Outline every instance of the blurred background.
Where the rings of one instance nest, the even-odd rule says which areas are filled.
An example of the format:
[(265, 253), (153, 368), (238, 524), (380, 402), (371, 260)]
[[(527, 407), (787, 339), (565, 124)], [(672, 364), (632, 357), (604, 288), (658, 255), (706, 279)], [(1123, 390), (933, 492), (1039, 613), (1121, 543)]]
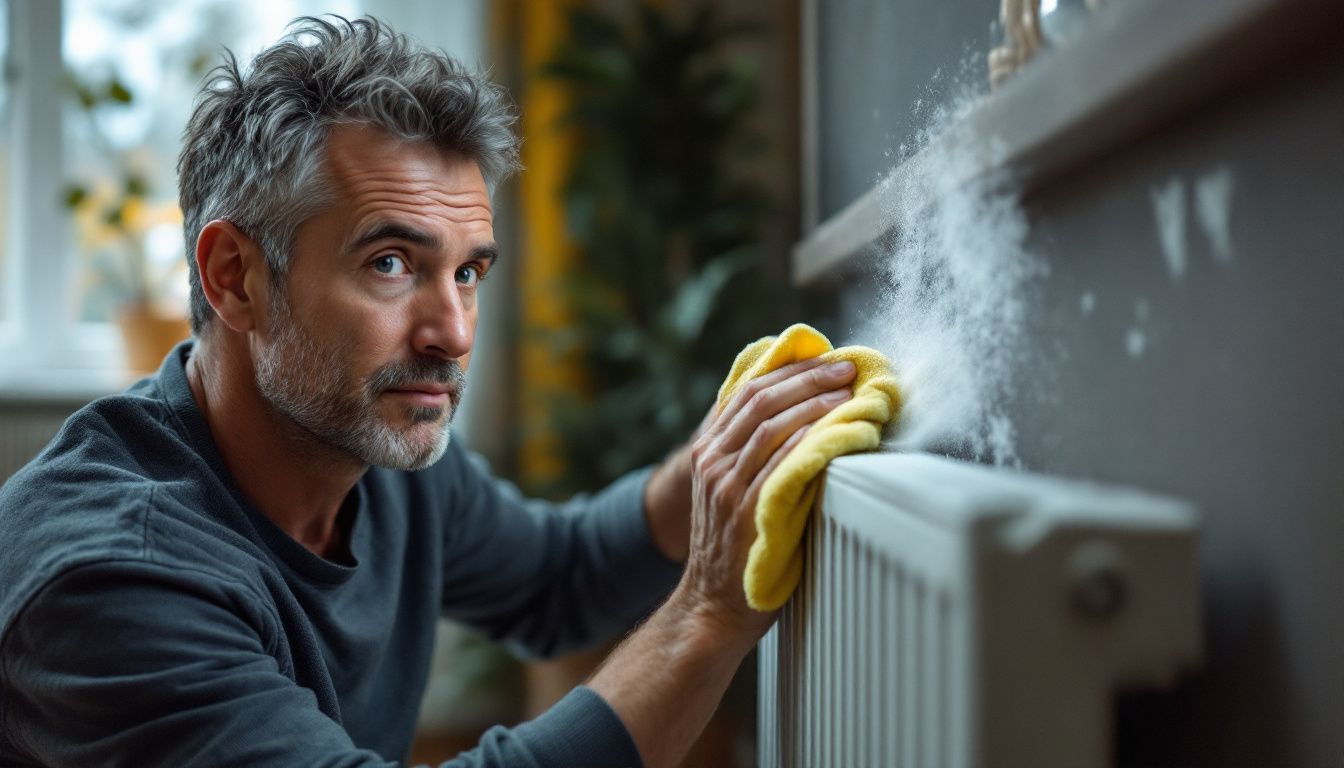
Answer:
[[(701, 420), (734, 355), (746, 342), (798, 320), (890, 354), (911, 397), (904, 417), (929, 429), (902, 447), (1175, 495), (1199, 507), (1200, 664), (1165, 692), (1124, 691), (1107, 710), (1114, 764), (1125, 766), (1327, 766), (1344, 754), (1344, 559), (1344, 131), (1344, 7), (1335, 0), (823, 0), (643, 2), (511, 0), (0, 0), (4, 75), (0, 98), (0, 479), (27, 461), (80, 405), (126, 386), (185, 334), (185, 271), (174, 175), (179, 137), (200, 78), (227, 45), (245, 62), (301, 14), (375, 15), (430, 46), (491, 71), (520, 107), (524, 172), (496, 194), (496, 230), (504, 256), (483, 287), (476, 353), (454, 434), (529, 493), (561, 499), (658, 460)], [(472, 745), (486, 726), (526, 720), (583, 680), (608, 649), (542, 664), (520, 663), (465, 630), (444, 625), (414, 760), (431, 763)], [(755, 765), (756, 668), (749, 658), (687, 765)], [(1040, 649), (1011, 649), (1038, 662)]]
[[(156, 369), (168, 348), (186, 336), (186, 269), (174, 171), (182, 132), (201, 78), (227, 46), (245, 63), (300, 14), (374, 15), (418, 40), (484, 70), (509, 90), (520, 111), (525, 171), (497, 193), (495, 231), (504, 256), (483, 287), (478, 337), (466, 400), (455, 421), (454, 434), (530, 494), (558, 498), (597, 489), (624, 473), (659, 460), (703, 418), (736, 351), (797, 313), (785, 256), (798, 235), (797, 3), (657, 3), (496, 0), (186, 0), (8, 0), (0, 17), (6, 76), (0, 94), (5, 139), (0, 149), (0, 397), (0, 477), (6, 477), (33, 454), (74, 408)], [(415, 759), (429, 762), (474, 744), (483, 728), (535, 715), (586, 677), (608, 648), (546, 664), (523, 665), (474, 635), (445, 624)], [(737, 686), (692, 764), (749, 764), (755, 691), (749, 679)]]

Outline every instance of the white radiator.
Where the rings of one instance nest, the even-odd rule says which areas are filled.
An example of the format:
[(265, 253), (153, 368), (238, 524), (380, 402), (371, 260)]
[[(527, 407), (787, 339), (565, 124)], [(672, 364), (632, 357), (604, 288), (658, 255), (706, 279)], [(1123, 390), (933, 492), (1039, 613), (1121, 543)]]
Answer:
[(768, 768), (802, 766), (933, 768), (1100, 768), (1112, 763), (1112, 696), (1116, 689), (1169, 684), (1182, 669), (1195, 665), (1200, 655), (1194, 511), (1174, 500), (915, 454), (872, 454), (841, 458), (831, 464), (807, 534), (804, 580), (759, 648), (759, 764)]

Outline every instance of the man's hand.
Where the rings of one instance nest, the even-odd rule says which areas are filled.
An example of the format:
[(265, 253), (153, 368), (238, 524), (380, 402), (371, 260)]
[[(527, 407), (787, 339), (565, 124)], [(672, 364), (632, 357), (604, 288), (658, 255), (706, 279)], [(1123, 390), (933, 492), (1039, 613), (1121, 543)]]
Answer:
[[(588, 684), (610, 704), (633, 738), (647, 767), (676, 765), (705, 726), (743, 657), (772, 623), (776, 613), (759, 613), (747, 606), (742, 582), (746, 559), (755, 536), (754, 509), (764, 480), (802, 436), (806, 428), (848, 398), (855, 371), (851, 363), (823, 367), (814, 359), (790, 365), (747, 383), (720, 411), (713, 413), (681, 460), (689, 465), (691, 512), (688, 566), (681, 582), (665, 604), (611, 655)], [(675, 498), (676, 489), (664, 485), (665, 494), (648, 492), (662, 501)], [(672, 476), (673, 457), (658, 474)]]
[(710, 421), (692, 446), (692, 511), (690, 553), (686, 573), (677, 591), (705, 617), (719, 624), (727, 639), (736, 639), (747, 651), (772, 624), (776, 614), (755, 611), (747, 605), (743, 588), (743, 574), (749, 549), (756, 536), (755, 507), (764, 481), (814, 422), (853, 396), (849, 386), (856, 374), (853, 364), (845, 362), (822, 366), (814, 358), (787, 366), (746, 383)]

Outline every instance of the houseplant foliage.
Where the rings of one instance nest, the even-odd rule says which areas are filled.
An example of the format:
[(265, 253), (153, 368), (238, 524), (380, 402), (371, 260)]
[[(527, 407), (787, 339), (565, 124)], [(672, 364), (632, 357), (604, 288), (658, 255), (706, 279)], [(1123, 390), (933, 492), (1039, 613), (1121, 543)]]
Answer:
[(122, 331), (128, 371), (152, 372), (172, 345), (190, 334), (184, 312), (174, 301), (174, 287), (184, 284), (186, 267), (180, 257), (165, 263), (148, 258), (147, 241), (152, 230), (165, 227), (172, 233), (181, 232), (181, 211), (173, 201), (154, 201), (149, 181), (147, 152), (119, 149), (104, 135), (98, 114), (127, 107), (136, 101), (133, 92), (115, 75), (103, 81), (87, 80), (68, 70), (67, 86), (86, 122), (86, 135), (94, 141), (103, 159), (102, 167), (81, 169), (81, 178), (66, 185), (64, 200), (73, 217), (81, 252), (87, 261), (81, 293), (82, 315), (96, 319), (113, 315)]
[(744, 175), (746, 163), (763, 151), (763, 141), (748, 126), (759, 98), (754, 64), (728, 56), (727, 46), (735, 39), (759, 32), (753, 26), (725, 21), (708, 5), (641, 5), (625, 19), (584, 7), (569, 12), (570, 33), (542, 74), (565, 82), (571, 93), (570, 108), (558, 129), (569, 133), (577, 144), (563, 193), (569, 231), (580, 252), (580, 266), (562, 286), (575, 318), (572, 327), (551, 331), (558, 355), (577, 355), (590, 387), (583, 393), (558, 396), (550, 411), (568, 467), (557, 488), (535, 489), (558, 494), (594, 489), (637, 467), (656, 461), (690, 434), (706, 413), (737, 350), (775, 325), (773, 297), (758, 236), (772, 209), (767, 191)]

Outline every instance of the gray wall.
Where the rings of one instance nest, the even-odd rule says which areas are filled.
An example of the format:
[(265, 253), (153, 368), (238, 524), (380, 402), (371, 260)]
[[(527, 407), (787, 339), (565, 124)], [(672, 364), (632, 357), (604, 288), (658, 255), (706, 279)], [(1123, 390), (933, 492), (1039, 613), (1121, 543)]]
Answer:
[[(1024, 398), (1015, 406), (1021, 456), (1035, 470), (1132, 484), (1196, 500), (1204, 510), (1203, 558), (1208, 652), (1207, 668), (1172, 701), (1148, 699), (1126, 707), (1121, 748), (1128, 754), (1208, 766), (1336, 765), (1344, 750), (1344, 490), (1344, 58), (1332, 51), (1271, 73), (1200, 115), (1125, 150), (1027, 201), (1035, 250), (1050, 260), (1032, 330), (1041, 363), (1021, 371)], [(1185, 233), (1190, 265), (1178, 283), (1161, 257), (1150, 192), (1179, 177), (1188, 185), (1221, 165), (1232, 171), (1231, 262), (1218, 262), (1208, 237), (1192, 220)], [(1126, 334), (1137, 326), (1147, 342), (1139, 357), (1127, 350)], [(1083, 315), (1079, 297), (1090, 290), (1097, 300), (1092, 315)], [(1135, 316), (1140, 300), (1149, 306), (1146, 322)]]
[[(1336, 766), (1344, 755), (1344, 476), (1344, 46), (1307, 50), (1123, 147), (1032, 192), (1025, 205), (1031, 228), (1030, 247), (1048, 262), (1051, 274), (1040, 282), (1028, 318), (1031, 349), (1019, 362), (1017, 396), (1008, 409), (1018, 431), (1017, 448), (1025, 466), (1035, 471), (1141, 487), (1193, 500), (1204, 512), (1201, 552), (1207, 640), (1205, 667), (1171, 693), (1129, 695), (1117, 707), (1119, 765), (1240, 766)], [(900, 31), (895, 41), (861, 26), (849, 37), (823, 27), (822, 45), (850, 47), (820, 61), (883, 61), (879, 45), (890, 47), (888, 79), (868, 75), (863, 88), (834, 72), (839, 92), (820, 101), (844, 112), (822, 116), (822, 215), (860, 194), (889, 163), (881, 158), (882, 138), (869, 124), (879, 103), (893, 134), (909, 133), (920, 83), (972, 29), (970, 23), (935, 40)], [(1230, 259), (1220, 259), (1195, 213), (1194, 186), (1222, 168), (1232, 175)], [(1184, 185), (1186, 270), (1178, 280), (1163, 258), (1152, 195), (1175, 180)], [(873, 291), (856, 269), (845, 286), (829, 289), (843, 306), (832, 330), (842, 339), (872, 307)], [(986, 20), (994, 12), (968, 0), (955, 13)], [(1085, 312), (1082, 296), (1091, 293), (1095, 306)], [(1143, 338), (1142, 350), (1128, 341), (1132, 332)]]

